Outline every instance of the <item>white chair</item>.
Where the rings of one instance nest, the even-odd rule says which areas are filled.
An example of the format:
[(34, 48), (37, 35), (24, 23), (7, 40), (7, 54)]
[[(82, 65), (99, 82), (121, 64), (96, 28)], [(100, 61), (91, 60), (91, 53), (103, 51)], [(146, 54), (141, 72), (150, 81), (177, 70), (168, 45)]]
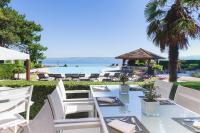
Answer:
[(185, 87), (181, 86), (178, 86), (175, 96), (175, 97), (174, 101), (178, 104), (190, 110), (199, 114), (200, 114), (200, 91)]
[(154, 86), (156, 89), (156, 93), (160, 95), (161, 97), (161, 99), (169, 99), (169, 97), (171, 92), (172, 86), (173, 88), (173, 83), (167, 82), (160, 80), (156, 80), (154, 84)]
[[(30, 86), (26, 86), (28, 87), (20, 87), (16, 88), (8, 87), (0, 87), (0, 100), (3, 99), (1, 100), (6, 99), (13, 98), (13, 95), (17, 96), (18, 95), (32, 95), (32, 91), (30, 91)], [(0, 112), (7, 109), (8, 108), (13, 105), (13, 106), (20, 102), (20, 99), (17, 100), (17, 99), (13, 101), (8, 104), (6, 103), (1, 103), (0, 106)], [(17, 110), (15, 109), (18, 113), (21, 113), (26, 111), (25, 104), (24, 102), (23, 104), (22, 104), (19, 106), (18, 106)], [(31, 106), (33, 103), (31, 100), (30, 102)]]
[(65, 119), (65, 108), (63, 107), (63, 103), (59, 95), (60, 95), (57, 89), (55, 89), (52, 93), (52, 94), (48, 96), (48, 101), (46, 101), (44, 105), (36, 117), (30, 122), (29, 126), (30, 132), (24, 130), (25, 132), (23, 133), (100, 133), (100, 123), (98, 118), (92, 118), (72, 119)]
[(61, 99), (63, 103), (65, 103), (64, 105), (66, 109), (66, 113), (68, 114), (80, 112), (89, 112), (89, 116), (93, 117), (94, 115), (94, 108), (95, 108), (93, 99), (91, 98), (83, 98), (67, 99), (66, 93), (67, 94), (71, 94), (88, 93), (88, 95), (90, 95), (90, 91), (88, 90), (79, 90), (65, 91), (65, 88), (63, 83), (61, 79), (58, 83), (57, 88), (60, 94)]
[[(12, 132), (16, 133), (22, 128), (20, 127), (26, 126), (29, 122), (29, 117), (30, 111), (31, 101), (33, 86), (28, 86), (30, 87), (22, 87), (21, 89), (17, 89), (11, 88), (7, 90), (2, 90), (2, 87), (1, 89), (0, 96), (1, 94), (0, 101), (0, 132), (4, 132), (5, 130), (9, 130)], [(26, 111), (26, 118), (22, 117), (19, 113)]]
[[(59, 80), (58, 84), (61, 94), (61, 95), (63, 99), (63, 100), (67, 100), (68, 99), (69, 100), (67, 97), (66, 93), (67, 94), (80, 94), (80, 93), (84, 94), (88, 94), (88, 98), (75, 98), (74, 100), (78, 101), (82, 101), (87, 100), (85, 101), (90, 100), (92, 100), (91, 95), (91, 94), (90, 90), (67, 90), (67, 92), (64, 86), (64, 84), (62, 80)], [(70, 101), (71, 100), (72, 100), (71, 98)]]

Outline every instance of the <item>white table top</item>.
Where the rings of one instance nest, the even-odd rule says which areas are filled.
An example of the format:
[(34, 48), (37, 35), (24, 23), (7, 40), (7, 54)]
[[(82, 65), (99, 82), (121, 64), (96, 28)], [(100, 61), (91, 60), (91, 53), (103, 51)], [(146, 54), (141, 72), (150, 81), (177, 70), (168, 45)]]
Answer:
[[(104, 107), (99, 107), (97, 103), (97, 102), (95, 102), (96, 106), (98, 106), (100, 117), (104, 117), (125, 116), (136, 116), (147, 129), (152, 133), (191, 133), (191, 131), (190, 131), (173, 120), (172, 119), (172, 118), (183, 117), (200, 117), (200, 115), (197, 114), (182, 107), (178, 105), (159, 105), (158, 110), (159, 116), (152, 117), (148, 117), (148, 116), (142, 114), (141, 109), (141, 98), (137, 97), (144, 95), (143, 92), (139, 91), (129, 91), (129, 93), (125, 95), (124, 94), (120, 94), (119, 90), (120, 86), (116, 85), (109, 85), (108, 88), (112, 91), (108, 92), (94, 92), (91, 88), (93, 98), (94, 97), (107, 97), (111, 96), (118, 97), (125, 105), (126, 106)], [(105, 123), (102, 119), (103, 125), (104, 127)], [(135, 87), (134, 85), (130, 87)], [(94, 98), (95, 100), (96, 101), (96, 98)], [(103, 128), (108, 128), (106, 127)]]

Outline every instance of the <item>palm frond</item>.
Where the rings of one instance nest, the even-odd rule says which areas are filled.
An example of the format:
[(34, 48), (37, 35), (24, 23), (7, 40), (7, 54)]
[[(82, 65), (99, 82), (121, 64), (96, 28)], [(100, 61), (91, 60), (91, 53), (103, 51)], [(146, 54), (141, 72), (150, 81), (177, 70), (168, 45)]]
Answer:
[(158, 4), (162, 7), (166, 5), (167, 1), (168, 0), (158, 0)]
[[(200, 38), (200, 26), (196, 19), (194, 18), (193, 14), (194, 10), (187, 10), (191, 7), (186, 6), (185, 7), (186, 3), (183, 4), (177, 3), (173, 3), (167, 11), (164, 11), (168, 5), (166, 4), (167, 0), (155, 0), (153, 1), (148, 3), (145, 10), (145, 14), (146, 18), (149, 23), (148, 27), (147, 28), (147, 34), (148, 36), (153, 42), (156, 46), (160, 47), (161, 51), (163, 51), (167, 48), (168, 48), (172, 45), (176, 45), (181, 49), (187, 49), (189, 45), (189, 41), (188, 43), (189, 38), (196, 39), (196, 38)], [(189, 2), (187, 3), (191, 5), (193, 4), (198, 5), (198, 1), (200, 4), (200, 0), (194, 0), (192, 3), (191, 0), (181, 0), (182, 3), (185, 2)]]
[(191, 37), (192, 39), (199, 38), (200, 36), (200, 26), (192, 19), (188, 19), (189, 18), (185, 19), (181, 19), (177, 20), (174, 24), (174, 26), (173, 30), (180, 33), (183, 33), (187, 36)]
[(200, 0), (182, 0), (182, 3), (187, 5), (187, 6), (195, 8), (199, 8), (200, 6)]
[(164, 2), (162, 1), (166, 1), (164, 0), (160, 0), (161, 2), (159, 3), (158, 1), (154, 1), (147, 4), (145, 10), (145, 16), (147, 21), (150, 22), (162, 16), (165, 12), (165, 11), (160, 9), (159, 6), (164, 4)]

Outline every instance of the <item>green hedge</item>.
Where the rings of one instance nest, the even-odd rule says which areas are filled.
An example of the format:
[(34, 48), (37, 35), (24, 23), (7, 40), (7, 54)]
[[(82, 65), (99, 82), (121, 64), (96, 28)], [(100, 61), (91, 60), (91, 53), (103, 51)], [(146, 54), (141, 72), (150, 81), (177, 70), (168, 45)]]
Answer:
[[(2, 80), (9, 79), (13, 79), (14, 75), (14, 73), (24, 73), (25, 71), (24, 62), (22, 61), (15, 61), (15, 64), (0, 64), (0, 79), (4, 79)], [(6, 62), (9, 63), (11, 62)]]
[(196, 72), (192, 73), (192, 76), (195, 77), (200, 78), (200, 72)]
[(175, 96), (176, 91), (179, 84), (180, 85), (186, 87), (193, 88), (191, 89), (199, 90), (200, 92), (200, 82), (181, 82), (179, 83), (174, 83), (173, 86), (170, 96), (170, 100), (171, 98), (173, 100)]
[(13, 64), (0, 64), (0, 79), (12, 79), (13, 77), (13, 71), (15, 67), (15, 65)]
[[(181, 68), (185, 70), (194, 70), (200, 68), (200, 60), (181, 60)], [(168, 69), (168, 61), (166, 60), (161, 60), (163, 61), (159, 61), (159, 64), (163, 66), (164, 70)]]

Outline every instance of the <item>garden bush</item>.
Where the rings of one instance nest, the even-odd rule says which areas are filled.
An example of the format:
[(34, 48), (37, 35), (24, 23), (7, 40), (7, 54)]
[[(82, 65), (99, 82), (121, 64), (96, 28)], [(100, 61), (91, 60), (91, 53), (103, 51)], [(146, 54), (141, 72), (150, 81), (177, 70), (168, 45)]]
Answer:
[(0, 64), (0, 79), (12, 79), (13, 77), (13, 70), (15, 69), (15, 65), (13, 64)]
[(200, 92), (200, 82), (177, 82), (173, 84), (173, 87), (170, 94), (170, 99), (172, 99), (173, 100), (175, 96), (176, 91), (179, 84), (180, 85), (186, 87), (193, 88), (191, 89), (199, 90)]
[[(200, 67), (200, 60), (183, 60), (179, 61), (181, 62), (181, 68), (187, 70), (192, 70), (199, 69)], [(164, 70), (167, 70), (168, 68), (168, 61), (167, 60), (163, 60), (158, 62), (160, 63), (158, 64), (162, 65)]]
[(162, 66), (158, 64), (154, 64), (153, 67), (153, 71), (154, 69), (155, 73), (162, 73), (163, 71), (163, 66)]
[(195, 77), (200, 78), (200, 72), (196, 72), (192, 73), (192, 76)]

